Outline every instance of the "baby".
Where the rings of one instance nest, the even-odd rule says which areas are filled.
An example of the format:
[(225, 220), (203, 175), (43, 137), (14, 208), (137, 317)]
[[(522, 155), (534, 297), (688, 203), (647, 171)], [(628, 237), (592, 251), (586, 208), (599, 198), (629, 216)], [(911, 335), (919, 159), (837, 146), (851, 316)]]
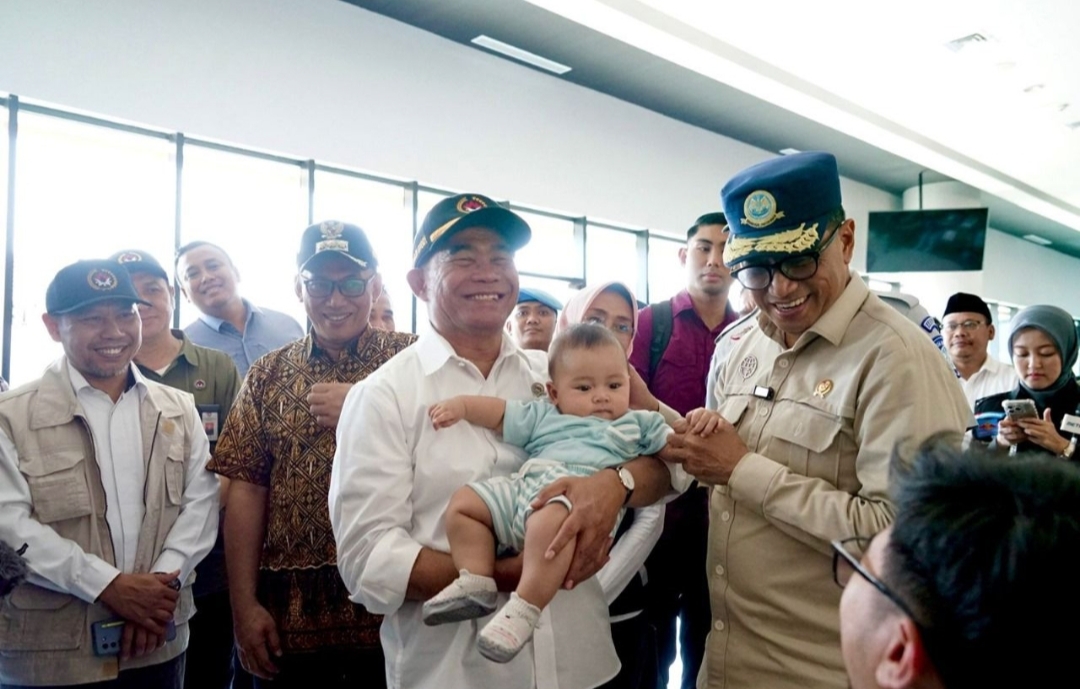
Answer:
[[(437, 429), (464, 420), (502, 433), (504, 441), (524, 448), (531, 457), (515, 475), (471, 483), (455, 492), (448, 507), (446, 526), (453, 561), (461, 576), (423, 605), (423, 619), (428, 626), (488, 616), (496, 607), (497, 588), (493, 576), (497, 545), (524, 553), (521, 579), (508, 604), (479, 632), (479, 652), (495, 662), (509, 662), (531, 637), (543, 608), (552, 601), (565, 579), (575, 549), (572, 541), (551, 559), (545, 559), (545, 551), (573, 507), (565, 496), (557, 496), (535, 512), (529, 504), (545, 486), (562, 477), (587, 476), (601, 470), (619, 470), (623, 463), (638, 456), (655, 454), (664, 446), (671, 429), (657, 412), (629, 411), (629, 375), (625, 352), (615, 336), (601, 325), (583, 324), (571, 327), (551, 344), (549, 363), (548, 401), (510, 402), (494, 397), (458, 396), (431, 406), (429, 415)], [(714, 433), (720, 417), (715, 413), (700, 408), (688, 416), (690, 432)]]

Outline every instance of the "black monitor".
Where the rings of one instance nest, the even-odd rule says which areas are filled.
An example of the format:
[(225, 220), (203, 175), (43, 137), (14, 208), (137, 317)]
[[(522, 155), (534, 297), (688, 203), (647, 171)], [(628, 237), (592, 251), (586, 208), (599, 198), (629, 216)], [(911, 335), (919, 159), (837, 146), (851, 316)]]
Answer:
[(984, 248), (988, 221), (988, 209), (984, 208), (889, 212), (870, 212), (868, 230), (867, 272), (970, 271), (982, 269)]

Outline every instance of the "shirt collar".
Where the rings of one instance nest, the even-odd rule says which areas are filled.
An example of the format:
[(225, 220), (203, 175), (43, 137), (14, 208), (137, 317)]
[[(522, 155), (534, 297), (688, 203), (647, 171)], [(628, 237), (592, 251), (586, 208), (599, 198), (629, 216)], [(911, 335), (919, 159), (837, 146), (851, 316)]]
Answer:
[[(226, 321), (211, 315), (200, 312), (199, 318), (216, 332), (220, 332), (221, 327)], [(241, 300), (245, 307), (246, 316), (245, 323), (249, 323), (254, 315), (262, 312), (259, 308), (242, 297)]]
[[(77, 396), (81, 391), (86, 390), (92, 393), (98, 393), (102, 391), (92, 387), (82, 374), (71, 364), (70, 359), (65, 358), (65, 362), (73, 390)], [(133, 387), (138, 393), (140, 400), (144, 399), (145, 395), (147, 391), (146, 378), (139, 370), (137, 366), (132, 363), (129, 366), (129, 372), (133, 377), (134, 383)]]
[(693, 302), (688, 290), (682, 290), (671, 299), (672, 311), (673, 315), (677, 315), (687, 310), (693, 310)]
[[(810, 334), (822, 337), (835, 346), (839, 345), (852, 321), (870, 293), (869, 288), (857, 273), (851, 271), (849, 282), (835, 303), (810, 326), (797, 340), (794, 348), (800, 348), (811, 340)], [(773, 340), (778, 342), (786, 349), (783, 339), (783, 334), (767, 317), (763, 312), (757, 318), (762, 331)]]
[[(464, 361), (456, 352), (448, 341), (433, 328), (418, 338), (416, 345), (418, 358), (425, 376), (430, 376), (451, 360)], [(507, 332), (503, 329), (501, 336), (500, 352), (492, 369), (493, 372), (505, 358), (512, 357), (520, 358), (524, 364), (528, 365), (527, 355), (516, 345)]]
[[(325, 349), (317, 343), (315, 334), (313, 329), (309, 329), (308, 333), (304, 336), (304, 352), (305, 358), (310, 359), (318, 355), (322, 355), (329, 359), (330, 357), (325, 354)], [(344, 349), (349, 355), (356, 355), (375, 335), (376, 328), (368, 326), (357, 338)]]

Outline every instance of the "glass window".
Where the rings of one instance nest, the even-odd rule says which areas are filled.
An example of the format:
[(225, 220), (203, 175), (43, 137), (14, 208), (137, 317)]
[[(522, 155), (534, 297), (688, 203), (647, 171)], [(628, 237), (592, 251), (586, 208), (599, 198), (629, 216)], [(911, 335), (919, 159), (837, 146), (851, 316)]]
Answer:
[(640, 283), (639, 256), (637, 245), (638, 234), (631, 232), (609, 229), (589, 224), (587, 231), (586, 250), (586, 283), (591, 286), (611, 281), (620, 281), (641, 295), (646, 295), (645, 285)]
[(175, 179), (174, 144), (165, 140), (23, 111), (19, 115), (15, 233), (13, 250), (15, 256), (11, 361), (11, 382), (16, 384), (37, 378), (50, 361), (62, 354), (61, 346), (51, 340), (42, 322), (47, 285), (61, 267), (81, 259), (105, 257), (125, 248), (140, 248), (167, 264), (172, 254), (175, 204)]
[(648, 301), (652, 303), (668, 299), (687, 287), (687, 281), (686, 273), (681, 263), (679, 256), (679, 250), (685, 247), (685, 242), (653, 234), (649, 236), (648, 281)]
[(411, 330), (413, 302), (406, 275), (412, 266), (412, 227), (411, 204), (407, 205), (408, 197), (405, 187), (371, 181), (343, 174), (317, 170), (315, 176), (314, 215), (316, 222), (329, 219), (335, 219), (355, 224), (363, 228), (373, 246), (380, 264), (380, 273), (394, 309), (396, 328), (402, 332)]
[(566, 277), (582, 278), (581, 250), (574, 237), (574, 224), (572, 220), (563, 218), (556, 218), (541, 214), (515, 209), (516, 213), (528, 223), (532, 231), (531, 241), (516, 254), (515, 262), (519, 271)]
[[(239, 273), (241, 294), (256, 305), (287, 313), (303, 325), (307, 322), (304, 309), (295, 293), (296, 257), (302, 232), (308, 224), (308, 201), (306, 171), (301, 166), (188, 144), (184, 149), (182, 200), (182, 244), (196, 240), (206, 240), (219, 245), (229, 254)], [(197, 310), (182, 298), (180, 324), (184, 326), (197, 318)]]

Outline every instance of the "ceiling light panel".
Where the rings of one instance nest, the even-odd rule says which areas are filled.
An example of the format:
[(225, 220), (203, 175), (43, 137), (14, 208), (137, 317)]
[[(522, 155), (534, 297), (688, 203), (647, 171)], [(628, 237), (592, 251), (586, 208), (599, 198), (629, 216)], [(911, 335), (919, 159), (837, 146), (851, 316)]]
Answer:
[(480, 35), (471, 40), (471, 43), (519, 61), (559, 75), (569, 72), (573, 68), (485, 35)]

